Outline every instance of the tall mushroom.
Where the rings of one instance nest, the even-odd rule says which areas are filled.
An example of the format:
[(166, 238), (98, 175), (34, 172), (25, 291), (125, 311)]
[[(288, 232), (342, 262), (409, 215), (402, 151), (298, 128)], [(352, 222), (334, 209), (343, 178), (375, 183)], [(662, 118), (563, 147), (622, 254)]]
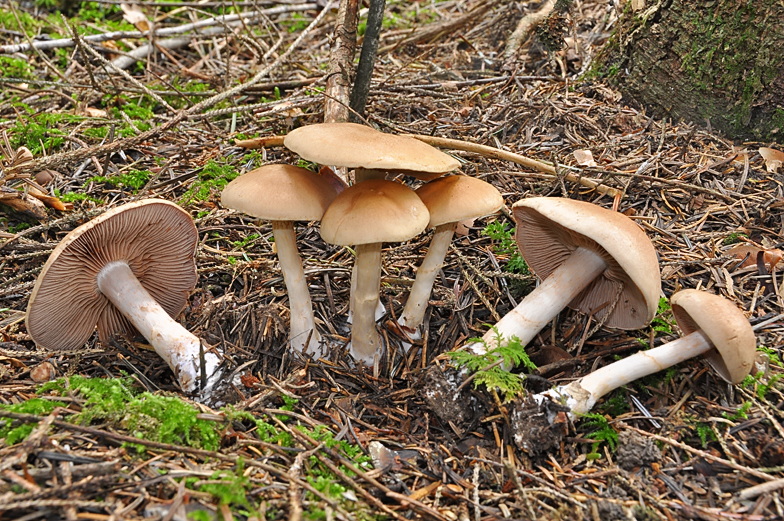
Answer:
[(748, 321), (740, 309), (725, 298), (702, 291), (687, 289), (674, 294), (671, 299), (673, 314), (684, 336), (677, 340), (649, 350), (642, 351), (597, 370), (584, 377), (565, 386), (561, 386), (542, 394), (566, 403), (570, 408), (572, 414), (579, 415), (588, 412), (599, 399), (610, 391), (640, 378), (663, 370), (693, 357), (704, 355), (717, 373), (728, 383), (738, 384), (748, 375), (752, 367), (756, 350), (756, 338)]
[(256, 169), (235, 179), (224, 188), (221, 198), (222, 205), (261, 219), (271, 220), (278, 257), (288, 293), (291, 313), (290, 326), (290, 342), (292, 348), (305, 353), (321, 355), (320, 336), (315, 326), (312, 304), (297, 245), (294, 224), (295, 220), (318, 221), (337, 194), (329, 180), (303, 168), (287, 165), (267, 165)]
[(418, 329), (423, 322), (425, 311), (435, 278), (442, 265), (452, 239), (457, 223), (464, 220), (485, 216), (499, 211), (504, 203), (502, 196), (495, 187), (481, 180), (469, 176), (456, 175), (437, 179), (421, 186), (416, 192), (427, 208), (430, 215), (429, 228), (435, 228), (433, 237), (424, 260), (417, 270), (415, 281), (398, 322), (412, 338), (419, 338)]
[(322, 218), (321, 236), (328, 243), (346, 246), (356, 245), (356, 285), (354, 297), (354, 321), (351, 336), (351, 353), (358, 361), (371, 365), (381, 346), (379, 337), (375, 327), (375, 308), (379, 298), (382, 242), (404, 242), (424, 230), (429, 222), (428, 210), (413, 190), (401, 184), (384, 180), (369, 180), (347, 188), (336, 197)]
[[(354, 168), (356, 183), (374, 179), (385, 179), (387, 174), (402, 173), (427, 181), (459, 168), (460, 164), (457, 160), (435, 148), (411, 137), (382, 133), (368, 126), (352, 123), (324, 123), (301, 127), (290, 132), (284, 139), (284, 145), (305, 159), (321, 165)], [(353, 294), (356, 286), (356, 268), (352, 272), (352, 279), (349, 316), (351, 321), (355, 310)], [(377, 302), (377, 316), (383, 315), (384, 307)]]
[(51, 254), (37, 280), (28, 303), (26, 320), (27, 330), (37, 345), (50, 350), (75, 350), (82, 347), (97, 326), (100, 342), (106, 342), (114, 335), (135, 336), (137, 331), (146, 338), (172, 369), (183, 391), (195, 391), (203, 376), (211, 377), (219, 360), (212, 352), (204, 354), (205, 367), (201, 367), (201, 341), (173, 319), (185, 308), (189, 294), (195, 286), (197, 278), (194, 256), (198, 238), (197, 230), (190, 216), (175, 204), (162, 200), (150, 199), (127, 204), (113, 209), (71, 231)]
[[(628, 217), (589, 203), (567, 199), (538, 197), (516, 202), (512, 209), (517, 226), (516, 241), (526, 262), (542, 281), (521, 303), (498, 322), (495, 329), (507, 339), (514, 335), (525, 345), (566, 306), (594, 315), (608, 326), (623, 329), (637, 329), (649, 324), (655, 315), (661, 290), (660, 275), (656, 253), (645, 233)], [(492, 329), (484, 335), (485, 344), (491, 345), (497, 336)], [(471, 350), (484, 351), (484, 345), (473, 344)]]

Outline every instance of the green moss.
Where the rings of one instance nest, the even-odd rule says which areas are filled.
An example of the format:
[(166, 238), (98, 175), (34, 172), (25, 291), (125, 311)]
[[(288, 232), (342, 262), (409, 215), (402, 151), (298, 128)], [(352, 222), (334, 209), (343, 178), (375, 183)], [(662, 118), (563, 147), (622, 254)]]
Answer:
[[(0, 404), (0, 410), (16, 413), (44, 416), (48, 415), (57, 407), (68, 407), (65, 403), (57, 401), (38, 398), (34, 398), (21, 403), (8, 405)], [(6, 445), (13, 445), (27, 438), (38, 423), (24, 423), (20, 425), (14, 426), (12, 419), (6, 418), (0, 418), (0, 440), (5, 440)]]
[[(220, 443), (220, 428), (214, 422), (198, 419), (199, 410), (177, 397), (156, 395), (148, 392), (140, 392), (130, 377), (118, 379), (87, 378), (79, 376), (73, 376), (67, 379), (60, 379), (44, 385), (39, 392), (51, 392), (57, 395), (75, 394), (85, 401), (81, 412), (68, 418), (67, 420), (86, 425), (96, 421), (106, 422), (116, 427), (121, 427), (137, 438), (165, 443), (188, 446), (210, 450), (216, 450)], [(140, 450), (144, 450), (142, 446), (136, 446)]]
[(114, 176), (95, 176), (87, 180), (83, 186), (87, 186), (91, 183), (105, 183), (114, 186), (118, 186), (132, 189), (135, 192), (147, 184), (153, 174), (148, 170), (133, 170)]
[(233, 166), (226, 164), (220, 164), (211, 159), (198, 174), (197, 178), (181, 198), (181, 204), (186, 205), (196, 201), (207, 201), (214, 192), (219, 192), (231, 181), (240, 175)]
[(5, 56), (0, 56), (0, 73), (3, 77), (27, 79), (31, 79), (35, 77), (33, 70), (29, 63), (22, 59)]

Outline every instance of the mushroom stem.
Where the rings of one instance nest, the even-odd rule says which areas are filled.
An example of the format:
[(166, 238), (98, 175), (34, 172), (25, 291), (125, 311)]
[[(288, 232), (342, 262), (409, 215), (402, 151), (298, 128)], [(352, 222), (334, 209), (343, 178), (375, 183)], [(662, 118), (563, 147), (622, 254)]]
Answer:
[(290, 339), (291, 347), (301, 352), (321, 356), (320, 336), (315, 326), (312, 304), (300, 256), (297, 249), (296, 238), (293, 221), (272, 221), (273, 231), (278, 256), (289, 298), (289, 303), (291, 315), (290, 322)]
[(354, 296), (354, 313), (351, 337), (351, 353), (354, 358), (368, 365), (373, 364), (374, 358), (380, 347), (380, 339), (376, 329), (375, 312), (376, 306), (379, 300), (379, 293), (381, 273), (381, 251), (382, 243), (371, 243), (356, 246), (356, 286)]
[(571, 256), (545, 279), (541, 283), (535, 290), (525, 297), (521, 303), (506, 315), (489, 331), (483, 337), (484, 342), (471, 345), (467, 347), (477, 353), (483, 354), (486, 350), (486, 346), (493, 346), (496, 341), (496, 329), (506, 340), (515, 335), (523, 345), (527, 345), (539, 331), (575, 298), (597, 277), (607, 269), (608, 265), (601, 256), (586, 248), (578, 247)]
[[(133, 325), (150, 343), (158, 354), (164, 359), (173, 371), (183, 391), (190, 392), (195, 391), (200, 374), (200, 339), (191, 333), (171, 317), (155, 300), (140, 283), (126, 262), (116, 261), (108, 264), (101, 269), (96, 278), (98, 289)], [(207, 377), (211, 376), (217, 365), (217, 357), (212, 354), (205, 354)]]
[(403, 312), (398, 320), (398, 324), (415, 331), (423, 322), (430, 294), (437, 275), (442, 265), (452, 239), (457, 223), (453, 222), (440, 225), (435, 228), (435, 233), (432, 239), (427, 253), (421, 265), (417, 270), (416, 278), (412, 287)]
[(699, 330), (651, 350), (637, 352), (633, 355), (606, 366), (566, 386), (561, 386), (544, 393), (557, 399), (565, 399), (573, 415), (586, 414), (602, 396), (615, 389), (642, 377), (661, 371), (686, 360), (708, 352), (713, 346), (704, 334)]

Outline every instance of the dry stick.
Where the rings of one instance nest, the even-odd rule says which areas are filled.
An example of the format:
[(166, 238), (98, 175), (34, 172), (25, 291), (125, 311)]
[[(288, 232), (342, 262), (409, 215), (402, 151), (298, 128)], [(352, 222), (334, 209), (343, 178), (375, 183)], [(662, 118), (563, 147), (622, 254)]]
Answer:
[[(49, 168), (54, 168), (67, 161), (78, 161), (94, 156), (109, 154), (133, 146), (150, 139), (154, 136), (171, 128), (185, 119), (228, 98), (237, 94), (258, 83), (273, 70), (286, 61), (293, 52), (313, 29), (327, 14), (333, 2), (331, 0), (325, 7), (283, 54), (277, 58), (274, 62), (260, 71), (246, 83), (238, 85), (228, 90), (206, 99), (179, 113), (170, 120), (155, 128), (133, 137), (115, 141), (105, 145), (52, 155), (25, 164), (25, 170), (32, 173)], [(11, 173), (9, 168), (6, 173)]]
[[(433, 146), (453, 149), (476, 153), (486, 157), (510, 161), (520, 165), (550, 174), (555, 178), (559, 177), (556, 168), (552, 165), (517, 154), (488, 146), (469, 142), (433, 136), (411, 134), (410, 136)], [(567, 172), (564, 176), (569, 181), (575, 182), (604, 194), (614, 197), (621, 195), (621, 191), (595, 182)]]
[(540, 6), (540, 10), (527, 14), (522, 18), (509, 38), (503, 53), (503, 61), (502, 70), (512, 70), (514, 58), (520, 47), (528, 38), (536, 26), (549, 16), (553, 9), (555, 4), (555, 0), (549, 0)]
[[(156, 38), (189, 32), (198, 29), (239, 20), (247, 20), (266, 16), (291, 12), (313, 10), (317, 9), (317, 3), (305, 3), (307, 4), (282, 6), (239, 14), (221, 16), (179, 26), (155, 30), (152, 34)], [(44, 50), (48, 49), (74, 47), (75, 43), (72, 38), (66, 38), (54, 40), (41, 41), (25, 44), (10, 45), (0, 46), (0, 54), (10, 54), (28, 51), (32, 49)], [(150, 37), (150, 32), (128, 31), (117, 31), (95, 35), (88, 35), (81, 37), (85, 42), (96, 43), (113, 40), (146, 38)]]
[(385, 0), (370, 0), (369, 10), (367, 15), (366, 28), (354, 85), (351, 92), (350, 101), (350, 108), (359, 115), (364, 115), (367, 99), (369, 93), (372, 75), (377, 54), (385, 6)]
[(716, 456), (704, 451), (699, 450), (682, 443), (666, 437), (657, 435), (625, 424), (624, 428), (628, 429), (643, 435), (665, 443), (699, 456), (705, 459), (719, 463), (738, 471), (745, 473), (766, 481), (771, 481), (776, 479), (769, 475), (752, 468), (744, 466)]
[(358, 17), (358, 0), (341, 0), (337, 17), (337, 25), (335, 31), (335, 42), (330, 54), (328, 76), (325, 93), (324, 123), (348, 122), (349, 114), (348, 106), (351, 84), (350, 78), (351, 76), (356, 45), (356, 37)]

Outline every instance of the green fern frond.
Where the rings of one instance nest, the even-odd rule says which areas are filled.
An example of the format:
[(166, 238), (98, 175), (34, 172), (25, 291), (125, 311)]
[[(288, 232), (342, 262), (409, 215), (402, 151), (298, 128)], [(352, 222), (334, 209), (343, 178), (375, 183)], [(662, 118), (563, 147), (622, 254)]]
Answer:
[(469, 373), (476, 373), (474, 380), (474, 386), (484, 385), (489, 388), (497, 388), (504, 396), (506, 400), (510, 400), (523, 390), (521, 377), (508, 372), (498, 365), (502, 362), (507, 368), (521, 365), (531, 371), (536, 370), (536, 366), (530, 359), (518, 337), (512, 336), (507, 343), (502, 336), (494, 326), (492, 329), (495, 333), (495, 347), (491, 349), (482, 338), (473, 338), (469, 340), (469, 344), (483, 344), (486, 350), (485, 354), (477, 354), (467, 350), (455, 351), (449, 354), (456, 366), (467, 369)]

